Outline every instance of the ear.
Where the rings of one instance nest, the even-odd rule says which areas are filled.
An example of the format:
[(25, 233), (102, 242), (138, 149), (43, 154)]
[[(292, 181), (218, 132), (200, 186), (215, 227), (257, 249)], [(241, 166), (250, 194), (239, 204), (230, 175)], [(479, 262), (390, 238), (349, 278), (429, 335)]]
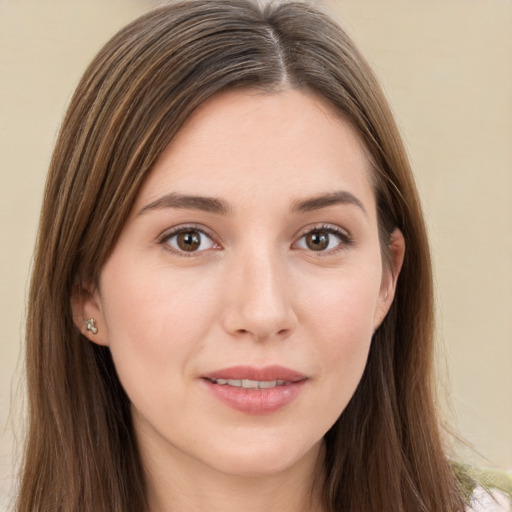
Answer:
[(74, 323), (82, 334), (91, 341), (99, 345), (108, 346), (108, 331), (101, 305), (100, 295), (97, 287), (85, 282), (77, 282), (74, 286), (71, 301), (71, 305)]
[(396, 227), (390, 236), (389, 247), (390, 259), (389, 264), (384, 264), (381, 286), (379, 294), (379, 301), (376, 310), (374, 320), (374, 332), (379, 327), (389, 310), (393, 301), (396, 289), (397, 280), (401, 270), (404, 259), (405, 251), (405, 241), (402, 232)]

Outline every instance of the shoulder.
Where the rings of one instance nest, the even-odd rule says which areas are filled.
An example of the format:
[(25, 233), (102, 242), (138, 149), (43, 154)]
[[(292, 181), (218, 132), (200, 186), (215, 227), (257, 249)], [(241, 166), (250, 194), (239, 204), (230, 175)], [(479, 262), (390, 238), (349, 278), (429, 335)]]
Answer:
[(511, 502), (511, 498), (510, 494), (494, 489), (486, 489), (480, 486), (477, 486), (474, 491), (470, 499), (470, 505), (466, 508), (466, 512), (512, 512)]
[(494, 468), (481, 468), (459, 463), (453, 463), (453, 468), (461, 491), (469, 504), (465, 512), (512, 512), (512, 473)]

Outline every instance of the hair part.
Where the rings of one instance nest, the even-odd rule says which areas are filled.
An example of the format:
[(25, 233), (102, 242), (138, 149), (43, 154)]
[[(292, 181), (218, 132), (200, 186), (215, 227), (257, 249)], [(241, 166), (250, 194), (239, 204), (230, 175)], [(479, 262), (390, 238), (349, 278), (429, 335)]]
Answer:
[(407, 250), (392, 308), (375, 334), (364, 375), (349, 405), (326, 435), (324, 503), (327, 511), (376, 512), (455, 512), (463, 509), (449, 462), (444, 454), (434, 405), (432, 384), (433, 318), (431, 262), (421, 209), (407, 157), (385, 97), (368, 64), (342, 29), (327, 16), (304, 2), (273, 3), (262, 6), (243, 0), (189, 0), (157, 8), (125, 27), (106, 44), (85, 72), (70, 103), (53, 154), (45, 191), (29, 299), (27, 327), (27, 374), (29, 398), (29, 432), (17, 507), (17, 512), (110, 512), (122, 510), (144, 511), (148, 510), (145, 481), (130, 413), (130, 403), (119, 381), (108, 349), (89, 342), (74, 326), (71, 304), (83, 279), (97, 284), (101, 270), (122, 229), (144, 179), (165, 148), (197, 107), (219, 92), (236, 88), (250, 88), (273, 94), (290, 87), (310, 90), (336, 108), (363, 141), (373, 163), (381, 245), (385, 256), (392, 230), (397, 226), (404, 234)]

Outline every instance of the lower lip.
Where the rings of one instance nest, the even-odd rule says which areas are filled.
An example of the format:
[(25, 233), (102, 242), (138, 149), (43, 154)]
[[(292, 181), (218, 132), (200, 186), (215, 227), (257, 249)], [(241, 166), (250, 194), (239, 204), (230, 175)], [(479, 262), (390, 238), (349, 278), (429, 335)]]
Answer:
[(220, 385), (206, 379), (204, 381), (211, 392), (224, 404), (236, 410), (247, 414), (260, 415), (271, 413), (283, 408), (297, 398), (306, 380), (302, 380), (281, 386), (276, 386), (272, 388), (262, 389), (249, 389), (226, 385)]

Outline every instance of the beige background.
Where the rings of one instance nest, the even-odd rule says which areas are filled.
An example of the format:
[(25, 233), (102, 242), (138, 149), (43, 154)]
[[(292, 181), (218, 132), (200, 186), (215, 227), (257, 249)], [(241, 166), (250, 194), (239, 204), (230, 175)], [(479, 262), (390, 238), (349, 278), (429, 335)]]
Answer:
[[(508, 0), (333, 0), (325, 2), (358, 42), (380, 76), (392, 104), (407, 144), (425, 206), (434, 253), (438, 307), (438, 331), (443, 387), (451, 386), (454, 413), (448, 418), (489, 462), (498, 466), (512, 468), (512, 2)], [(106, 39), (129, 20), (156, 4), (147, 0), (66, 0), (0, 0), (0, 432), (0, 510), (6, 510), (6, 494), (13, 472), (12, 460), (17, 452), (13, 431), (21, 435), (22, 392), (15, 393), (21, 379), (23, 319), (30, 262), (45, 175), (59, 122), (83, 68)], [(15, 413), (9, 417), (11, 399)]]

